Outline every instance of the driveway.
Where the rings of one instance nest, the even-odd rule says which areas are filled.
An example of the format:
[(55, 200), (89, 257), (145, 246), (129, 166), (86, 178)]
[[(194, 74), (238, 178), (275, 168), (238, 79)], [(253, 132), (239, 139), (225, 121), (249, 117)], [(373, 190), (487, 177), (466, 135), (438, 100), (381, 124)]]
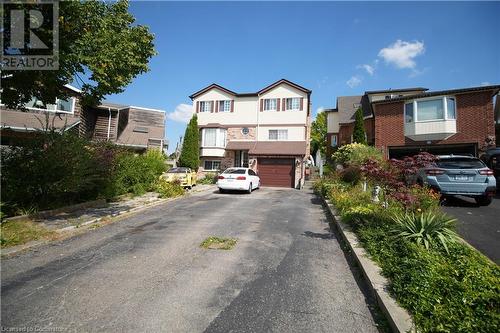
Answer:
[[(229, 332), (377, 332), (371, 309), (355, 270), (350, 268), (335, 236), (331, 234), (320, 202), (310, 190), (303, 190), (262, 188), (249, 195), (239, 194), (198, 193), (187, 198), (151, 208), (137, 215), (70, 239), (42, 247), (2, 261), (2, 327), (49, 328), (53, 331), (96, 331)], [(201, 249), (199, 245), (207, 236), (226, 236), (239, 239), (236, 247), (230, 251)]]
[(444, 211), (458, 219), (457, 227), (459, 234), (473, 246), (499, 265), (500, 263), (500, 196), (498, 193), (489, 206), (478, 206), (473, 199), (462, 197), (456, 197), (448, 199), (445, 206), (443, 207)]

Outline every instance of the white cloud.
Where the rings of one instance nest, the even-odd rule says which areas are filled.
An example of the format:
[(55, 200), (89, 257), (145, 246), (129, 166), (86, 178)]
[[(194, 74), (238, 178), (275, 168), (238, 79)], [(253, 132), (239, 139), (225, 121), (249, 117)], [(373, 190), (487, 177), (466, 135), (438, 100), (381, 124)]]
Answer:
[(187, 123), (189, 122), (193, 114), (194, 110), (193, 111), (193, 106), (188, 104), (179, 104), (175, 109), (173, 112), (167, 113), (167, 119), (169, 119), (176, 122)]
[(483, 86), (487, 86), (491, 85), (491, 83), (486, 81), (487, 82), (481, 82), (481, 84), (479, 85)]
[(357, 68), (360, 69), (364, 69), (371, 77), (374, 73), (375, 69), (373, 66), (366, 64), (361, 64), (363, 65), (358, 65)]
[(353, 76), (345, 83), (351, 88), (353, 88), (361, 84), (362, 80), (362, 77), (358, 76)]
[(386, 63), (394, 64), (398, 68), (410, 68), (412, 69), (416, 67), (416, 63), (414, 58), (424, 53), (425, 49), (424, 43), (419, 41), (409, 42), (398, 40), (392, 44), (387, 47), (380, 50), (378, 56), (384, 59)]

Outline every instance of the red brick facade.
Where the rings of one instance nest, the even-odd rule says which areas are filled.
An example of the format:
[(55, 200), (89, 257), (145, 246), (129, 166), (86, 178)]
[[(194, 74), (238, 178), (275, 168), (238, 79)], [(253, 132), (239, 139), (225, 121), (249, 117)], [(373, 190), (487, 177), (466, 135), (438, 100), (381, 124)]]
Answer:
[(387, 155), (388, 147), (403, 146), (437, 145), (454, 144), (476, 144), (480, 151), (485, 149), (488, 141), (490, 145), (495, 145), (495, 131), (493, 101), (491, 91), (484, 91), (480, 92), (473, 92), (456, 95), (456, 107), (457, 133), (445, 140), (426, 142), (416, 142), (404, 136), (404, 102), (400, 101), (391, 103), (377, 104), (373, 104), (375, 119), (375, 146), (381, 148)]

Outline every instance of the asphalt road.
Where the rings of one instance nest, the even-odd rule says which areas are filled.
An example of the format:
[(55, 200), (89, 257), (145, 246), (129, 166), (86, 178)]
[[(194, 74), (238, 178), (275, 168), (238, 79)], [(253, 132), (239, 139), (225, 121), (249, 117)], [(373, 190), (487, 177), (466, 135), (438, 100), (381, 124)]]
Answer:
[(473, 199), (464, 197), (454, 197), (447, 200), (443, 209), (448, 213), (458, 219), (457, 229), (459, 233), (465, 240), (492, 260), (500, 265), (500, 195), (497, 195), (489, 206), (478, 206)]
[[(42, 328), (57, 331), (91, 332), (95, 331), (132, 332), (140, 331), (181, 332), (377, 332), (371, 306), (355, 269), (350, 267), (336, 238), (331, 234), (320, 202), (310, 190), (276, 189), (259, 189), (250, 195), (238, 194), (199, 193), (183, 199), (152, 208), (137, 215), (70, 239), (44, 246), (12, 258), (2, 260), (2, 328)], [(225, 236), (239, 239), (236, 247), (229, 251), (201, 249), (199, 245), (207, 236)]]

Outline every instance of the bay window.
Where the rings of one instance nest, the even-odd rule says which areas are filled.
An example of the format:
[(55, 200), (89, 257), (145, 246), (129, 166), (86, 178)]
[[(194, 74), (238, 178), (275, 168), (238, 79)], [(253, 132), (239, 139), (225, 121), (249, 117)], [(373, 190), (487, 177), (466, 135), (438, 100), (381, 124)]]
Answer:
[(447, 120), (452, 120), (456, 119), (456, 111), (455, 98), (451, 97), (441, 97), (437, 98), (421, 100), (416, 100), (405, 104), (405, 123), (432, 121)]
[(202, 146), (205, 147), (217, 147), (224, 148), (226, 145), (226, 129), (222, 128), (205, 128), (203, 129), (202, 130)]

